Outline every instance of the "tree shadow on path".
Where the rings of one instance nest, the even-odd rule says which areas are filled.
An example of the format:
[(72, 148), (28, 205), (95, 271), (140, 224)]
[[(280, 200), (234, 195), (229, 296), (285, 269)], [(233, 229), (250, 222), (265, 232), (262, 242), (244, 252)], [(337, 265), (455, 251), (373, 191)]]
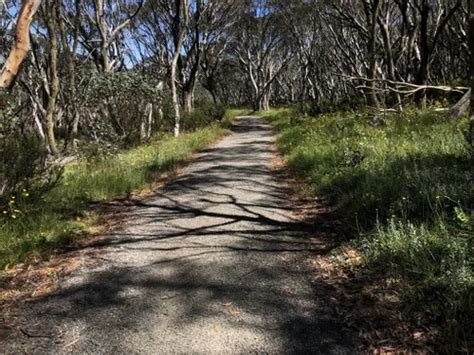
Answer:
[(177, 352), (228, 353), (257, 352), (280, 353), (354, 353), (351, 339), (343, 325), (337, 321), (332, 310), (315, 296), (324, 285), (317, 282), (311, 273), (310, 264), (315, 256), (329, 253), (335, 246), (321, 241), (317, 224), (304, 224), (294, 215), (302, 208), (289, 203), (288, 188), (281, 186), (269, 161), (272, 157), (272, 130), (254, 118), (241, 118), (234, 130), (234, 135), (196, 159), (183, 174), (146, 200), (129, 202), (130, 218), (123, 226), (112, 231), (106, 238), (87, 246), (92, 250), (101, 250), (95, 257), (102, 260), (97, 267), (87, 267), (64, 282), (62, 287), (50, 296), (33, 300), (25, 304), (18, 316), (23, 325), (32, 332), (47, 329), (51, 337), (22, 339), (9, 345), (8, 350), (21, 348), (41, 352), (162, 353)]

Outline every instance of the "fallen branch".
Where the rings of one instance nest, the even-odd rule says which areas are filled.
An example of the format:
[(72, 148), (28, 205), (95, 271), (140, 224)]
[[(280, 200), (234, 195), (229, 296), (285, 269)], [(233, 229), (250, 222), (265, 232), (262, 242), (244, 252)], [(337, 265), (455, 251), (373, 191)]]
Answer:
[[(409, 96), (415, 94), (420, 91), (429, 90), (448, 92), (452, 92), (464, 94), (470, 89), (467, 87), (456, 87), (446, 86), (424, 85), (419, 85), (408, 83), (402, 82), (398, 82), (386, 79), (373, 79), (353, 77), (346, 77), (354, 82), (358, 80), (368, 82), (377, 82), (389, 84), (394, 86), (387, 85), (385, 89), (377, 88), (374, 89), (379, 92), (390, 92)], [(364, 85), (360, 85), (355, 88), (358, 89), (367, 89), (373, 90), (374, 88)], [(407, 88), (404, 91), (403, 88)]]

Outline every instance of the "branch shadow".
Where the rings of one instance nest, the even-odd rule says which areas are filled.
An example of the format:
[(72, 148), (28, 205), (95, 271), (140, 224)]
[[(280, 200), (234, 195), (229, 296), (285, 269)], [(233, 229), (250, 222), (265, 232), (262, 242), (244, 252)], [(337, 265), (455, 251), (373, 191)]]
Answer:
[[(25, 322), (29, 319), (39, 320), (41, 328), (80, 335), (77, 342), (67, 350), (74, 352), (148, 352), (152, 349), (170, 349), (177, 352), (194, 350), (211, 351), (209, 340), (227, 342), (229, 352), (320, 353), (353, 353), (351, 339), (330, 308), (315, 298), (316, 290), (324, 286), (314, 281), (307, 263), (311, 256), (329, 253), (335, 245), (319, 242), (317, 225), (303, 223), (293, 216), (297, 208), (288, 204), (288, 190), (279, 184), (267, 162), (271, 156), (272, 130), (255, 119), (241, 118), (234, 130), (236, 138), (232, 142), (212, 148), (196, 160), (186, 172), (145, 201), (129, 201), (130, 219), (103, 239), (87, 246), (90, 250), (102, 250), (97, 257), (106, 261), (96, 268), (86, 270), (72, 278), (51, 296), (32, 300), (25, 305)], [(53, 342), (54, 338), (32, 342), (39, 349), (58, 350), (63, 344)], [(214, 332), (215, 324), (232, 332)], [(146, 341), (140, 337), (147, 333)]]

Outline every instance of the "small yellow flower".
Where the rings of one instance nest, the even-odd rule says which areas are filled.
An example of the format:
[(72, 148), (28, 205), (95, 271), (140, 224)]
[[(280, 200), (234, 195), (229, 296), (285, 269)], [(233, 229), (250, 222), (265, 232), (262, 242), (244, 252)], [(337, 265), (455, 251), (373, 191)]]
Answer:
[(16, 219), (18, 217), (14, 214), (12, 215), (11, 216), (12, 219)]
[(15, 209), (14, 212), (16, 213), (20, 213), (21, 211), (17, 209)]
[(25, 197), (29, 197), (31, 195), (29, 193), (25, 192), (24, 195)]
[(80, 217), (76, 217), (76, 221), (79, 222), (81, 221), (81, 218)]
[(5, 210), (4, 212), (3, 210), (3, 214), (6, 214), (9, 213)]
[(11, 200), (15, 200), (15, 196), (13, 196), (12, 195)]

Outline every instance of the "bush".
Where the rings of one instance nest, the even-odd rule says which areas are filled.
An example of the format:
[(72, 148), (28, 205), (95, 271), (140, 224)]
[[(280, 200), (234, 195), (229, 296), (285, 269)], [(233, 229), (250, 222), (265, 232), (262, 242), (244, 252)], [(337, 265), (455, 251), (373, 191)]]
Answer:
[(226, 113), (225, 107), (221, 104), (208, 103), (204, 103), (196, 107), (192, 112), (183, 114), (182, 121), (182, 126), (184, 130), (192, 131), (202, 127), (206, 127), (216, 122), (220, 122), (224, 117)]
[(32, 191), (38, 193), (43, 193), (53, 187), (60, 180), (62, 169), (47, 161), (48, 153), (43, 142), (34, 133), (27, 133), (23, 134), (16, 132), (0, 140), (0, 206), (7, 206), (7, 201), (10, 197), (20, 196), (23, 190)]
[(80, 99), (87, 104), (81, 106), (81, 113), (84, 117), (81, 121), (81, 134), (90, 140), (112, 143), (124, 147), (129, 147), (140, 143), (140, 129), (141, 123), (147, 114), (147, 104), (154, 104), (154, 117), (155, 126), (162, 124), (158, 116), (157, 107), (163, 108), (164, 84), (154, 76), (137, 71), (128, 71), (105, 74), (92, 72), (86, 68), (82, 68), (85, 72), (80, 74), (87, 78), (88, 85), (80, 92), (85, 96)]

